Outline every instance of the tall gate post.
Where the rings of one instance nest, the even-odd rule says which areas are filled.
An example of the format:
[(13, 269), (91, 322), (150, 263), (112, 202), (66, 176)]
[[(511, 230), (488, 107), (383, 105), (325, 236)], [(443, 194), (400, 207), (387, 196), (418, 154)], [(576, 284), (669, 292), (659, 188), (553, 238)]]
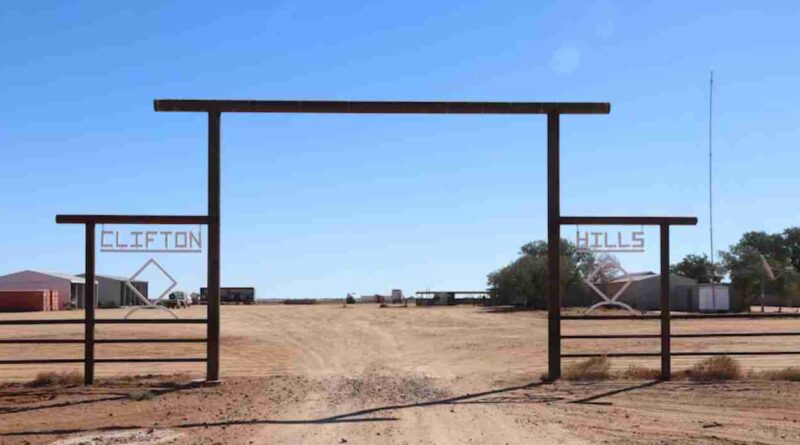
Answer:
[(561, 319), (560, 308), (561, 304), (560, 293), (560, 183), (559, 148), (560, 114), (550, 112), (547, 116), (547, 183), (548, 193), (547, 197), (548, 205), (548, 277), (547, 281), (548, 329), (548, 373), (549, 379), (554, 380), (560, 378), (561, 372)]
[(85, 272), (84, 295), (83, 301), (85, 314), (84, 319), (84, 385), (92, 385), (94, 380), (94, 367), (95, 361), (94, 354), (95, 332), (95, 309), (96, 305), (95, 276), (95, 223), (85, 223)]
[(663, 222), (660, 226), (660, 250), (661, 254), (660, 265), (660, 284), (661, 332), (661, 380), (670, 380), (671, 370), (671, 337), (670, 314), (671, 310), (670, 303), (670, 291), (669, 282), (670, 278), (669, 265), (669, 234), (670, 226)]
[(219, 381), (220, 343), (220, 213), (221, 209), (220, 198), (221, 153), (220, 146), (220, 135), (221, 131), (220, 124), (221, 112), (212, 109), (208, 113), (208, 236), (209, 243), (207, 265), (207, 381)]

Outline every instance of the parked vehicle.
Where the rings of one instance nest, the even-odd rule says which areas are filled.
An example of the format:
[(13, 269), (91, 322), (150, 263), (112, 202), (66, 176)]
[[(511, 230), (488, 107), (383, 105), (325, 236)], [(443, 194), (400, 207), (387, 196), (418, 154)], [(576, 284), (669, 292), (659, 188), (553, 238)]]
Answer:
[(192, 298), (188, 296), (183, 292), (181, 291), (171, 292), (167, 299), (164, 299), (158, 302), (158, 304), (171, 309), (187, 308), (191, 306), (192, 302)]

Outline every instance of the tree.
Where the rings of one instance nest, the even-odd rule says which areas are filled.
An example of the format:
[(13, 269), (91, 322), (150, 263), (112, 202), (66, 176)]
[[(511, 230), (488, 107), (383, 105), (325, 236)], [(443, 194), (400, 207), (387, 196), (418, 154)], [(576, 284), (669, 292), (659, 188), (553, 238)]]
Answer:
[(785, 229), (782, 235), (784, 247), (788, 256), (788, 260), (796, 271), (800, 271), (800, 227), (791, 227), (786, 229)]
[[(796, 236), (796, 227), (777, 234), (768, 234), (762, 231), (753, 231), (743, 234), (739, 242), (731, 247), (727, 252), (721, 252), (722, 262), (730, 274), (731, 281), (736, 292), (741, 295), (743, 307), (748, 308), (756, 301), (755, 296), (760, 295), (763, 289), (767, 292), (781, 294), (781, 282), (773, 282), (767, 277), (762, 266), (761, 258), (762, 254), (773, 267), (782, 270), (787, 266), (791, 266), (792, 252), (791, 243), (786, 242), (789, 238)], [(787, 293), (791, 286), (787, 285), (786, 289)]]
[(797, 307), (800, 294), (800, 275), (795, 268), (791, 266), (787, 266), (776, 278), (776, 285), (780, 299), (779, 313), (783, 306)]
[(733, 246), (726, 252), (721, 252), (723, 266), (729, 271), (734, 291), (740, 296), (742, 306), (747, 312), (755, 300), (755, 296), (760, 294), (760, 289), (764, 281), (764, 272), (761, 265), (760, 254), (754, 247), (744, 244), (740, 241), (739, 243)]
[[(547, 243), (543, 241), (535, 241), (523, 245), (520, 249), (520, 257), (508, 265), (488, 275), (488, 282), (492, 298), (499, 304), (523, 304), (527, 307), (546, 308), (548, 259), (547, 254)], [(589, 252), (578, 251), (572, 242), (562, 238), (560, 246), (560, 284), (562, 295), (568, 286), (582, 283), (582, 276), (587, 276), (596, 264), (597, 259), (593, 253)]]
[(721, 265), (717, 263), (713, 264), (705, 254), (698, 255), (692, 254), (688, 254), (678, 263), (670, 266), (670, 273), (681, 275), (695, 279), (700, 283), (708, 283), (721, 281), (722, 269)]

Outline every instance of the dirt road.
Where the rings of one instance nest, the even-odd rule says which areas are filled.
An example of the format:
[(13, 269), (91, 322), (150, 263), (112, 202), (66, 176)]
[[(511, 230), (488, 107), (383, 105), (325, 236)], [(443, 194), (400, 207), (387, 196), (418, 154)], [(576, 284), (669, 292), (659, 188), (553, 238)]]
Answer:
[[(626, 381), (584, 384), (564, 383), (542, 385), (538, 381), (546, 366), (546, 320), (541, 312), (491, 313), (472, 307), (428, 308), (379, 308), (374, 305), (336, 306), (277, 306), (225, 306), (222, 311), (222, 385), (214, 387), (175, 386), (156, 377), (136, 382), (114, 380), (94, 388), (36, 389), (11, 384), (0, 391), (0, 443), (49, 443), (101, 435), (111, 436), (92, 443), (310, 443), (648, 443), (800, 443), (799, 383), (747, 382), (712, 385)], [(797, 330), (798, 320), (674, 321), (675, 332)], [(204, 356), (203, 345), (102, 345), (98, 357)], [(676, 341), (672, 350), (773, 348), (796, 349), (798, 340), (781, 338), (747, 339)], [(204, 336), (203, 326), (170, 326), (167, 333), (143, 326), (98, 325), (98, 337)], [(98, 365), (98, 375), (107, 379), (136, 374), (168, 374), (188, 369), (191, 377), (203, 377), (203, 365), (107, 365)], [(564, 323), (564, 332), (657, 333), (657, 322), (595, 322), (581, 321)], [(0, 337), (81, 338), (79, 326), (0, 327)], [(564, 343), (565, 351), (658, 350), (658, 340)], [(2, 346), (2, 356), (80, 357), (80, 346)], [(743, 360), (744, 367), (767, 368), (798, 365), (798, 357), (786, 357)], [(0, 380), (22, 381), (47, 368), (0, 367)], [(155, 389), (151, 400), (134, 401), (130, 395), (144, 388)], [(183, 317), (204, 317), (204, 307), (181, 311)], [(99, 317), (114, 318), (124, 314), (118, 310), (99, 310)], [(613, 361), (615, 368), (625, 368), (632, 361)], [(637, 364), (657, 366), (656, 360), (635, 360)], [(691, 363), (676, 359), (673, 366), (678, 369)], [(64, 312), (56, 315), (80, 317), (80, 312)], [(53, 317), (53, 313), (29, 314), (29, 317)]]

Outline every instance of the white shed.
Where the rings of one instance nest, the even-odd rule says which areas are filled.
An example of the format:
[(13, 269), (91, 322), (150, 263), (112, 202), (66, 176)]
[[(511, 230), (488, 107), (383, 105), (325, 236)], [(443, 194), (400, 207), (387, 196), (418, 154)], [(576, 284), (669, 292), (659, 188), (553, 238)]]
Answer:
[(711, 284), (700, 284), (698, 293), (699, 299), (699, 310), (702, 312), (728, 312), (730, 309), (730, 300), (729, 287), (726, 285), (718, 283)]

